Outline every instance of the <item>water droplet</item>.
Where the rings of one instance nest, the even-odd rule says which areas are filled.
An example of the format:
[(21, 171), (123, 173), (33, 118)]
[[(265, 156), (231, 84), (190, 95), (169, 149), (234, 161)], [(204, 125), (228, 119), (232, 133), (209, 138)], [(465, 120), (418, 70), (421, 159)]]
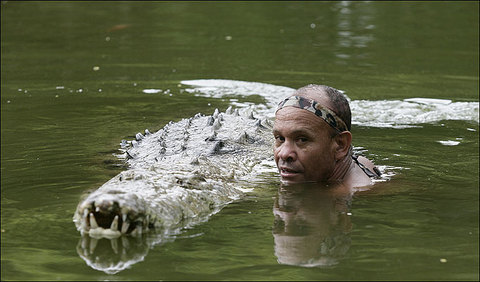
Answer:
[(105, 41), (108, 41), (106, 42), (110, 41), (110, 37), (107, 36), (105, 39)]
[(314, 23), (311, 23), (310, 26), (313, 30), (316, 26)]
[(101, 68), (98, 66), (94, 66), (93, 69), (93, 71), (97, 71)]
[(226, 36), (225, 35), (225, 40), (232, 40), (232, 36), (228, 36), (230, 35)]
[(442, 263), (446, 263), (447, 261), (447, 259), (443, 258), (441, 258), (440, 261)]

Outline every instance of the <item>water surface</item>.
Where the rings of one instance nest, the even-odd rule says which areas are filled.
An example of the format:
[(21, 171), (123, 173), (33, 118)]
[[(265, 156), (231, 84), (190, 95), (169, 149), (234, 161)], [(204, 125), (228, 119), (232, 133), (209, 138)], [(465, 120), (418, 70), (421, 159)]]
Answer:
[[(2, 280), (449, 280), (478, 280), (479, 251), (479, 186), (478, 106), (457, 107), (448, 116), (422, 121), (417, 120), (398, 126), (368, 123), (396, 107), (380, 108), (392, 101), (401, 103), (410, 98), (448, 99), (452, 103), (479, 102), (479, 47), (478, 2), (205, 2), (36, 2), (4, 1), (1, 5), (2, 71), (1, 82), (1, 271)], [(216, 107), (223, 111), (232, 103), (265, 103), (265, 98), (260, 95), (234, 97), (198, 95), (185, 90), (182, 80), (222, 79), (264, 83), (295, 88), (311, 83), (324, 84), (344, 90), (358, 110), (354, 112), (354, 144), (379, 165), (388, 166), (395, 174), (390, 181), (378, 183), (373, 189), (354, 194), (347, 211), (328, 227), (342, 221), (342, 228), (334, 228), (327, 245), (333, 247), (339, 241), (336, 264), (320, 267), (306, 267), (284, 264), (281, 254), (293, 255), (298, 248), (284, 250), (275, 235), (282, 225), (274, 213), (277, 201), (284, 198), (277, 176), (273, 173), (250, 183), (254, 190), (248, 197), (225, 207), (207, 221), (160, 243), (132, 248), (141, 254), (141, 259), (115, 275), (100, 271), (87, 264), (76, 249), (82, 240), (71, 219), (81, 194), (103, 184), (122, 170), (122, 163), (115, 157), (122, 139), (131, 139), (146, 128), (153, 132), (168, 123), (200, 113), (211, 114)], [(292, 224), (292, 239), (315, 245), (316, 220)], [(294, 212), (305, 197), (284, 202)], [(306, 209), (315, 220), (323, 210)], [(156, 93), (148, 93), (147, 89), (161, 89)], [(431, 103), (425, 111), (435, 112)]]

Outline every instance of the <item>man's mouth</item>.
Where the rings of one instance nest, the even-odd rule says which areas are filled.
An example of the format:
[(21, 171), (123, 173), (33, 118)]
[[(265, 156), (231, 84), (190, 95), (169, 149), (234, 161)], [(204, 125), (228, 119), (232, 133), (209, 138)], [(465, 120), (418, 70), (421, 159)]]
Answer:
[(301, 172), (290, 168), (284, 167), (280, 167), (279, 170), (280, 170), (280, 174), (283, 179), (288, 179), (293, 178), (299, 175)]

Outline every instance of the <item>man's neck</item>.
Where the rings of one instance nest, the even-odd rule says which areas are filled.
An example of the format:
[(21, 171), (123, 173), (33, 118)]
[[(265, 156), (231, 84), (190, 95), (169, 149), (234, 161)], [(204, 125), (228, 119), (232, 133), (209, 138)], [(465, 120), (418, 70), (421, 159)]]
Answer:
[(329, 178), (327, 182), (331, 183), (335, 183), (342, 182), (347, 174), (354, 165), (353, 160), (351, 156), (351, 149), (350, 149), (347, 155), (342, 159), (337, 161), (334, 170), (332, 174)]

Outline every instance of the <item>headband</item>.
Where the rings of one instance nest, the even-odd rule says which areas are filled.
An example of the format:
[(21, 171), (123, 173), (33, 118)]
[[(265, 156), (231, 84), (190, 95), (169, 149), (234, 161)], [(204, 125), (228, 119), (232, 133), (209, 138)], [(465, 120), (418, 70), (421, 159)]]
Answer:
[(317, 102), (313, 100), (299, 96), (291, 96), (280, 102), (277, 108), (277, 111), (284, 107), (290, 106), (306, 110), (311, 112), (322, 119), (334, 129), (340, 132), (347, 131), (347, 127), (344, 121), (339, 117), (331, 110), (321, 105)]

